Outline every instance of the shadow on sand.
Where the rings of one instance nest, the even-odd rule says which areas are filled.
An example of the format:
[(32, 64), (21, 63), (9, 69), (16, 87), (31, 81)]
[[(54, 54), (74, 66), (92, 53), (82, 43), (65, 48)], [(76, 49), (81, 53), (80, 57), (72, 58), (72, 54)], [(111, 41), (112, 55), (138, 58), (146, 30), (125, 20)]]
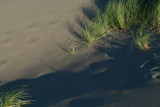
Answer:
[[(32, 88), (29, 91), (32, 97), (35, 101), (29, 106), (27, 107), (99, 107), (99, 106), (104, 104), (104, 101), (106, 105), (111, 103), (110, 101), (110, 97), (117, 95), (122, 91), (139, 87), (143, 86), (147, 80), (145, 77), (145, 75), (148, 69), (140, 69), (140, 65), (144, 63), (149, 56), (150, 58), (149, 54), (143, 55), (145, 54), (140, 53), (136, 54), (134, 53), (135, 51), (130, 54), (130, 50), (127, 44), (122, 44), (117, 41), (121, 41), (123, 40), (115, 39), (115, 42), (111, 41), (109, 41), (112, 45), (117, 46), (119, 46), (119, 48), (110, 48), (112, 49), (106, 48), (97, 48), (99, 49), (99, 53), (104, 52), (106, 52), (113, 58), (109, 60), (105, 60), (98, 62), (90, 64), (87, 69), (82, 70), (74, 73), (69, 71), (67, 68), (63, 70), (58, 71), (58, 69), (56, 73), (49, 74), (35, 79), (25, 79), (19, 80), (6, 84), (5, 85), (6, 88), (13, 87), (18, 85), (22, 85), (30, 83), (28, 88)], [(127, 40), (123, 41), (124, 43)], [(56, 69), (50, 68), (54, 70)], [(95, 57), (97, 53), (96, 52)], [(99, 71), (101, 72), (96, 72)]]

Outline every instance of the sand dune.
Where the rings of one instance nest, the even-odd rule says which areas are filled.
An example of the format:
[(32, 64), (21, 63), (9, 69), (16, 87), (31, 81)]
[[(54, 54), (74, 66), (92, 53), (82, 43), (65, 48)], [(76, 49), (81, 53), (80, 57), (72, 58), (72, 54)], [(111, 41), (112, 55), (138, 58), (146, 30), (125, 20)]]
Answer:
[(160, 107), (159, 81), (155, 80), (147, 80), (143, 71), (150, 70), (152, 66), (148, 66), (142, 70), (140, 67), (145, 62), (148, 57), (139, 53), (131, 52), (129, 44), (132, 36), (125, 33), (111, 32), (107, 34), (106, 41), (102, 41), (102, 45), (97, 44), (93, 44), (84, 47), (75, 55), (71, 55), (65, 52), (60, 47), (66, 43), (71, 43), (80, 45), (77, 38), (79, 32), (82, 32), (81, 23), (76, 20), (80, 17), (83, 19), (92, 17), (92, 11), (84, 11), (85, 6), (89, 7), (96, 4), (99, 8), (104, 9), (101, 5), (105, 5), (106, 1), (104, 0), (99, 0), (94, 3), (90, 0), (0, 0), (0, 39), (0, 81), (8, 88), (20, 85), (28, 84), (30, 89), (29, 92), (35, 102), (28, 107)]

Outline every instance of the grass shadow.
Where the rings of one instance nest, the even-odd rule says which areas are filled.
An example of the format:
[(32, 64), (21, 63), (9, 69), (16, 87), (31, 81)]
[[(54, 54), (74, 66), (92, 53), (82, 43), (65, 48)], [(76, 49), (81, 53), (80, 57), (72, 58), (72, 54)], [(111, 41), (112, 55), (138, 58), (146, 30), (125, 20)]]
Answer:
[(86, 4), (88, 5), (84, 5), (81, 9), (86, 18), (90, 20), (90, 21), (96, 16), (97, 8), (94, 4)]
[(110, 0), (94, 0), (94, 4), (102, 11), (100, 12), (104, 12), (107, 4), (109, 1)]
[(75, 28), (73, 23), (72, 25), (69, 21), (67, 22), (66, 22), (65, 26), (71, 34), (72, 34), (77, 38), (81, 40), (82, 38), (82, 33), (76, 29)]

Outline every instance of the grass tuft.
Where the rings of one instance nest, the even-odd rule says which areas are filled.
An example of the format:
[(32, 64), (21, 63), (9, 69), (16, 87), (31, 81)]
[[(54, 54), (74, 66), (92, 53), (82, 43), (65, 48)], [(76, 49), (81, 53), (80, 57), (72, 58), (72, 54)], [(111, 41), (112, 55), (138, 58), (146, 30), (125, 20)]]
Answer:
[(101, 37), (102, 37), (105, 32), (105, 29), (102, 23), (102, 17), (100, 11), (97, 11), (97, 14), (95, 18), (87, 24), (85, 25), (83, 33), (84, 33), (84, 37), (83, 35), (82, 40), (83, 41), (87, 44), (91, 43), (95, 40)]
[(105, 28), (110, 29), (124, 29), (125, 27), (125, 13), (126, 9), (125, 6), (124, 6), (122, 1), (120, 2), (112, 1), (107, 4), (105, 12), (103, 16), (103, 23), (105, 27)]
[(68, 53), (73, 55), (77, 53), (78, 51), (79, 50), (72, 46), (68, 47), (66, 47), (66, 52), (68, 52)]
[(0, 96), (0, 107), (21, 107), (25, 105), (31, 104), (31, 100), (29, 100), (27, 99), (31, 97), (29, 95), (26, 91), (26, 89), (23, 89), (26, 87), (23, 87), (19, 89), (12, 89), (8, 91), (1, 91)]
[(78, 47), (73, 46), (73, 44), (64, 43), (63, 45), (60, 45), (60, 48), (67, 53), (74, 55), (78, 52)]
[(136, 32), (136, 36), (133, 35), (133, 38), (135, 47), (139, 48), (141, 51), (146, 51), (150, 49), (151, 48), (150, 45), (153, 41), (153, 38), (151, 37), (152, 35), (150, 32), (141, 30), (139, 30)]

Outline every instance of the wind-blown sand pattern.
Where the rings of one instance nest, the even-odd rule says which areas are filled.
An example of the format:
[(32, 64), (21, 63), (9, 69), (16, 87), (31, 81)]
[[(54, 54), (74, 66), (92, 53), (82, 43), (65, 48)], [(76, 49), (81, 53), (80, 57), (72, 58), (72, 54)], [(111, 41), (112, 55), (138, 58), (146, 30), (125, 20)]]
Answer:
[(0, 11), (1, 15), (0, 20), (1, 25), (0, 28), (0, 33), (1, 37), (0, 42), (0, 51), (1, 49), (0, 56), (1, 56), (0, 61), (0, 81), (10, 81), (22, 78), (30, 78), (39, 76), (51, 72), (55, 72), (48, 67), (53, 66), (58, 69), (63, 68), (63, 63), (65, 66), (63, 59), (66, 55), (61, 50), (58, 45), (64, 41), (68, 38), (72, 36), (64, 26), (68, 20), (73, 21), (76, 15), (81, 13), (80, 9), (82, 4), (89, 2), (85, 0), (77, 1), (73, 0), (66, 1), (62, 0), (18, 0), (14, 1), (8, 0), (0, 0), (0, 5), (1, 9)]
[(18, 85), (23, 85), (28, 84), (31, 89), (29, 92), (35, 101), (27, 107), (160, 107), (160, 89), (159, 80), (147, 81), (142, 71), (143, 70), (152, 70), (150, 66), (142, 69), (139, 67), (147, 61), (141, 54), (132, 52), (131, 54), (129, 44), (131, 36), (125, 33), (107, 33), (106, 41), (102, 41), (102, 46), (92, 44), (87, 47), (82, 48), (76, 55), (71, 55), (65, 52), (61, 49), (61, 45), (68, 43), (73, 43), (80, 45), (76, 37), (80, 31), (82, 33), (81, 22), (77, 19), (80, 17), (88, 18), (92, 16), (92, 11), (87, 12), (83, 8), (87, 6), (92, 8), (92, 5), (102, 6), (101, 3), (105, 5), (106, 0), (98, 0), (97, 5), (91, 0), (0, 0), (0, 15), (1, 13), (0, 22), (0, 80), (4, 85), (6, 87), (14, 87)]

